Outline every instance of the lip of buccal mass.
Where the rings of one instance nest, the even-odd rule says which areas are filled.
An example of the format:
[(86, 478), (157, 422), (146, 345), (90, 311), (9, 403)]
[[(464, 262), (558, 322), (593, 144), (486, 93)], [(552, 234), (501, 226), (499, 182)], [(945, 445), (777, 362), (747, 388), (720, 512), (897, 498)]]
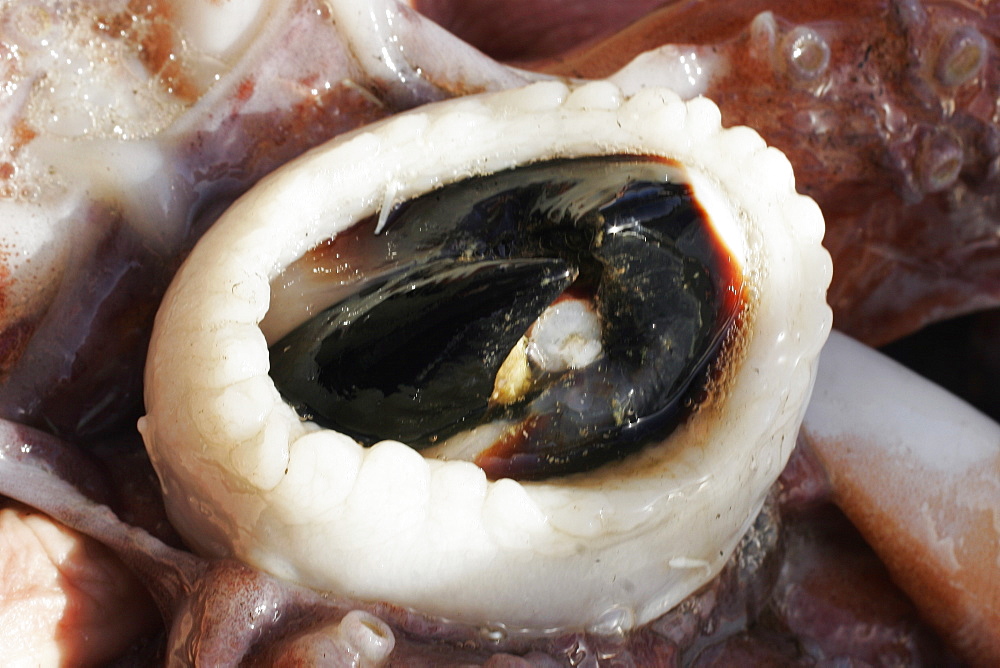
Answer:
[[(233, 206), (197, 246), (173, 283), (158, 314), (146, 375), (147, 414), (139, 425), (163, 485), (170, 518), (191, 545), (204, 554), (235, 557), (291, 581), (363, 600), (386, 601), (450, 620), (540, 632), (557, 628), (626, 629), (659, 616), (716, 575), (751, 522), (791, 451), (831, 316), (824, 298), (832, 267), (822, 246), (823, 219), (812, 200), (796, 194), (789, 162), (748, 128), (721, 129), (718, 108), (704, 98), (685, 103), (668, 90), (646, 90), (626, 99), (614, 85), (602, 81), (575, 88), (548, 81), (521, 89), (427, 106), (339, 138), (305, 155), (264, 180)], [(616, 154), (659, 155), (682, 165), (702, 206), (742, 268), (748, 285), (748, 306), (722, 387), (664, 442), (592, 471), (538, 482), (491, 481), (471, 462), (428, 459), (402, 443), (386, 441), (365, 449), (348, 437), (304, 421), (282, 400), (269, 376), (268, 344), (259, 324), (268, 310), (271, 280), (315, 245), (380, 210), (455, 181), (542, 160)]]

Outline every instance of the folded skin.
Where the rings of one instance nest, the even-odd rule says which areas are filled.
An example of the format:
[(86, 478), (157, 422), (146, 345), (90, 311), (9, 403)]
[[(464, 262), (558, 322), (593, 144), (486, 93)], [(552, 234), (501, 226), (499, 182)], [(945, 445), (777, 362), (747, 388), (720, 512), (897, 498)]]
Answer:
[[(9, 566), (5, 560), (3, 565), (2, 576), (2, 587), (5, 592), (10, 591), (13, 598), (10, 600), (21, 601), (26, 601), (30, 599), (26, 598), (20, 598), (22, 590), (29, 589), (33, 591), (38, 590), (39, 598), (31, 597), (33, 606), (36, 602), (41, 610), (46, 610), (44, 602), (53, 600), (45, 597), (51, 595), (37, 584), (45, 582), (46, 572), (52, 573), (41, 568), (34, 570), (29, 570), (33, 577), (37, 576), (37, 582), (30, 587), (24, 586), (28, 579), (21, 580), (18, 576), (12, 579), (8, 579), (7, 574), (17, 572), (12, 570), (15, 566), (11, 565)], [(7, 600), (0, 602), (4, 607), (3, 628), (6, 630), (15, 628), (14, 623), (7, 624), (10, 612), (6, 609), (9, 607), (16, 611), (15, 620), (24, 626), (28, 625), (26, 620), (30, 620), (31, 628), (33, 632), (33, 637), (42, 638), (37, 642), (44, 643), (48, 643), (57, 645), (61, 644), (57, 640), (57, 636), (55, 632), (43, 638), (44, 634), (37, 633), (42, 628), (41, 617), (36, 619), (32, 614), (25, 614), (26, 607), (21, 607), (21, 602), (15, 605), (9, 606)], [(7, 532), (6, 529), (8, 527), (7, 520), (7, 511), (3, 510), (4, 523), (2, 526), (4, 529), (4, 537), (2, 540), (2, 556), (6, 559), (8, 553), (12, 555), (20, 553), (20, 548), (14, 548), (15, 541), (5, 536), (8, 532), (12, 537), (20, 534), (15, 531)], [(33, 663), (41, 661), (42, 656), (50, 656), (41, 653), (41, 649), (37, 650), (32, 650), (27, 656), (33, 659)], [(63, 618), (56, 617), (53, 628), (57, 628), (61, 622), (63, 629), (68, 629), (71, 622), (68, 616), (64, 615), (67, 621), (59, 621)], [(121, 610), (125, 619), (130, 619), (130, 615), (126, 614), (128, 609), (123, 606), (117, 606), (116, 609)], [(0, 639), (0, 646), (7, 646), (14, 647), (17, 645), (7, 643), (8, 638), (4, 637)], [(81, 625), (77, 634), (81, 636), (91, 627), (83, 625)], [(41, 550), (36, 553), (42, 555), (45, 560), (49, 559), (47, 551)], [(61, 596), (68, 601), (70, 597), (66, 590), (57, 596)], [(122, 628), (121, 624), (117, 622), (107, 626), (113, 626), (117, 629)], [(69, 578), (63, 578), (62, 583), (70, 583), (74, 582)], [(11, 590), (11, 581), (17, 582), (17, 586)], [(76, 617), (77, 622), (83, 623), (83, 616)], [(40, 522), (42, 517), (37, 516), (33, 519)], [(21, 525), (16, 523), (9, 526), (16, 528)], [(86, 580), (90, 583), (97, 582), (97, 580)], [(80, 658), (79, 661), (86, 662), (86, 658)], [(95, 553), (87, 551), (88, 556)], [(50, 655), (54, 657), (60, 656), (59, 654)], [(114, 580), (120, 584), (122, 580)], [(87, 572), (91, 572), (90, 570), (82, 569)], [(64, 634), (69, 632), (64, 630)], [(27, 637), (22, 634), (22, 638)], [(90, 541), (84, 541), (86, 544)], [(88, 590), (80, 590), (84, 592)]]
[(122, 655), (136, 637), (155, 628), (159, 618), (144, 588), (110, 550), (96, 541), (63, 526), (43, 514), (11, 501), (0, 512), (0, 588), (5, 592), (0, 601), (0, 647), (4, 648), (4, 665), (51, 665), (76, 666), (99, 665)]

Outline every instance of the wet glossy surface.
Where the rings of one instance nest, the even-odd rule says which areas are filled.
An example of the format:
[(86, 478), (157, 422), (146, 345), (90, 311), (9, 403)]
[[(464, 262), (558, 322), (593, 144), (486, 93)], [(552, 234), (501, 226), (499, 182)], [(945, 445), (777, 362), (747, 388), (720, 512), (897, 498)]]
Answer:
[[(272, 376), (282, 393), (308, 418), (368, 442), (393, 438), (420, 448), (481, 424), (499, 420), (511, 426), (475, 460), (492, 477), (534, 478), (591, 468), (665, 436), (696, 403), (710, 366), (743, 307), (743, 280), (676, 166), (655, 159), (593, 158), (545, 163), (454, 184), (397, 207), (387, 218), (379, 241), (365, 240), (363, 256), (316, 269), (331, 276), (331, 290), (341, 293), (343, 276), (360, 275), (353, 293), (271, 347)], [(556, 373), (535, 368), (530, 390), (506, 403), (491, 400), (495, 379), (510, 351), (536, 320), (561, 294), (592, 303), (601, 324), (602, 357), (585, 366)]]
[[(727, 122), (748, 122), (790, 153), (802, 183), (820, 184), (837, 262), (837, 323), (873, 341), (884, 341), (931, 319), (997, 302), (995, 149), (998, 4), (958, 2), (747, 1), (682, 3), (593, 52), (595, 66), (574, 68), (583, 76), (606, 75), (646, 48), (699, 42), (718, 52), (731, 39), (733, 70), (711, 94), (722, 102)], [(282, 28), (252, 36), (261, 49), (225, 53), (227, 61), (242, 61), (161, 145), (170, 146), (160, 175), (180, 179), (162, 191), (179, 198), (163, 218), (108, 207), (107, 194), (93, 188), (72, 212), (25, 216), (29, 227), (73, 240), (73, 260), (49, 271), (49, 256), (16, 234), (4, 236), (0, 284), (0, 367), (20, 377), (4, 379), (2, 415), (75, 434), (133, 423), (142, 352), (102, 310), (122, 312), (77, 300), (81, 285), (96, 285), (133, 261), (133, 255), (91, 250), (131, 246), (136, 238), (129, 226), (144, 220), (156, 237), (173, 234), (193, 219), (206, 225), (247, 185), (309, 144), (432, 97), (422, 72), (447, 95), (510, 83), (493, 63), (455, 55), (458, 41), (400, 14), (382, 36), (394, 44), (367, 52), (387, 55), (384, 71), (357, 65), (358, 24), (330, 21), (330, 8), (344, 3), (296, 3), (294, 16), (269, 3), (267, 21)], [(31, 176), (35, 152), (44, 142), (91, 171), (73, 177), (84, 186), (110, 166), (111, 200), (133, 185), (144, 142), (111, 142), (124, 151), (106, 162), (91, 159), (89, 140), (47, 136), (47, 129), (26, 124), (18, 108), (28, 91), (47, 91), (56, 78), (34, 79), (31, 39), (49, 36), (35, 30), (82, 27), (87, 33), (124, 29), (119, 42), (134, 46), (152, 11), (168, 38), (157, 45), (169, 48), (176, 32), (154, 2), (144, 11), (125, 12), (127, 3), (59, 4), (22, 0), (11, 4), (0, 26), (0, 91), (7, 99), (4, 136), (14, 151), (0, 167), (7, 215), (39, 189)], [(561, 52), (588, 37), (616, 32), (621, 24), (599, 18), (606, 9), (573, 2), (574, 16), (559, 16), (559, 2), (543, 24), (530, 16), (541, 5), (496, 2), (494, 14), (478, 10), (471, 20), (492, 15), (484, 30), (500, 46), (490, 52), (514, 58)], [(828, 70), (852, 74), (817, 92), (782, 84), (783, 69), (767, 70), (771, 58), (757, 59), (744, 28), (764, 10), (772, 10), (783, 32), (804, 23), (832, 46)], [(969, 158), (952, 189), (914, 205), (900, 202), (892, 188), (923, 175), (930, 186), (954, 173), (954, 145), (910, 133), (918, 126), (943, 119), (957, 119)], [(60, 58), (68, 44), (54, 43), (42, 54), (75, 73), (69, 78), (106, 110), (101, 73), (84, 60)], [(441, 6), (434, 18), (476, 44), (475, 34), (446, 19), (463, 13), (445, 1), (416, 3), (420, 7)], [(831, 134), (821, 112), (840, 100), (837, 126), (848, 132)], [(75, 516), (78, 506), (64, 500), (48, 512), (59, 517)], [(531, 52), (517, 46), (538, 44), (534, 30), (555, 41)], [(141, 263), (162, 261), (139, 239)], [(914, 163), (937, 156), (943, 169), (914, 168)], [(134, 290), (123, 302), (151, 300), (150, 290)], [(93, 290), (94, 300), (118, 303), (112, 291)], [(641, 13), (615, 4), (616, 19)], [(72, 110), (80, 110), (80, 96), (64, 95)], [(74, 445), (90, 449), (100, 439), (85, 437)], [(898, 17), (909, 19), (905, 39), (900, 39)], [(888, 133), (883, 142), (871, 141), (871, 128)], [(33, 261), (34, 271), (21, 271), (17, 258)], [(70, 287), (69, 293), (53, 301), (58, 284)], [(93, 21), (120, 16), (132, 25)], [(53, 329), (94, 343), (50, 335)], [(137, 329), (148, 334), (149, 310)], [(647, 81), (658, 70), (646, 66), (641, 75)], [(976, 119), (987, 119), (986, 130), (974, 130)], [(153, 285), (160, 290), (171, 263)], [(38, 325), (47, 310), (51, 330)], [(888, 106), (869, 96), (885, 92)], [(154, 68), (166, 62), (157, 56), (147, 60)], [(103, 368), (113, 358), (120, 371)], [(51, 358), (67, 365), (53, 371)], [(977, 384), (983, 365), (974, 363)], [(871, 168), (875, 181), (861, 179)], [(982, 60), (975, 52), (985, 42)]]

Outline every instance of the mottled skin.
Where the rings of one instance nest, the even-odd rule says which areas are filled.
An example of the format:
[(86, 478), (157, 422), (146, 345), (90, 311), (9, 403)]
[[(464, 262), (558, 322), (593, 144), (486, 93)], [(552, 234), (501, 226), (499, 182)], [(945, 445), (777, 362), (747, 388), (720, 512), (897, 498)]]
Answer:
[[(672, 3), (597, 45), (528, 64), (546, 73), (593, 78), (611, 74), (642, 52), (666, 44), (694, 44), (693, 51), (721, 53), (730, 67), (711, 81), (707, 93), (721, 106), (726, 124), (748, 124), (791, 157), (800, 189), (819, 201), (828, 221), (827, 245), (837, 266), (830, 296), (838, 327), (870, 343), (885, 343), (934, 320), (995, 304), (1000, 294), (997, 107), (1000, 94), (997, 6), (971, 7), (956, 3), (757, 3)], [(51, 427), (68, 436), (102, 433), (131, 420), (139, 405), (138, 372), (154, 306), (182, 252), (223, 207), (264, 173), (325, 138), (416, 104), (453, 94), (516, 85), (526, 79), (473, 52), (461, 50), (454, 38), (408, 19), (393, 26), (410, 45), (404, 60), (379, 71), (350, 53), (359, 50), (305, 2), (269, 40), (292, 48), (252, 50), (178, 125), (159, 140), (176, 166), (170, 211), (160, 225), (169, 229), (170, 244), (150, 246), (116, 206), (99, 201), (82, 201), (72, 219), (87, 222), (78, 260), (68, 259), (63, 291), (36, 290), (28, 307), (4, 297), (26, 281), (51, 282), (51, 278), (0, 272), (0, 415)], [(795, 28), (810, 27), (830, 48), (827, 66), (804, 74), (788, 60)], [(428, 11), (484, 42), (487, 30), (450, 4), (425, 2)], [(556, 53), (576, 39), (598, 37), (580, 27), (550, 41), (545, 50)], [(18, 143), (30, 145), (35, 131), (18, 126)], [(537, 55), (523, 43), (505, 56)], [(773, 21), (753, 20), (764, 9), (773, 11)], [(550, 17), (566, 9), (552, 2)], [(636, 2), (628, 11), (639, 13), (646, 5)], [(576, 8), (577, 26), (588, 13)], [(498, 42), (499, 23), (490, 34)]]
[[(629, 2), (611, 22), (597, 4), (553, 1), (532, 7), (546, 18), (523, 30), (524, 21), (478, 23), (456, 3), (414, 3), (489, 52), (540, 71), (571, 77), (600, 77), (612, 74), (641, 52), (672, 42), (727, 55), (730, 69), (713, 80), (707, 93), (720, 104), (727, 124), (750, 124), (793, 160), (800, 188), (818, 200), (829, 222), (828, 244), (837, 268), (831, 298), (837, 325), (871, 342), (885, 342), (932, 320), (996, 304), (1000, 298), (1000, 137), (998, 131), (1000, 7), (992, 3), (718, 1), (671, 3), (615, 35), (611, 33), (660, 2)], [(225, 206), (265, 173), (326, 138), (431, 99), (521, 84), (533, 75), (510, 72), (402, 7), (390, 34), (380, 33), (383, 61), (373, 62), (365, 44), (335, 25), (322, 5), (302, 0), (276, 31), (209, 91), (176, 86), (185, 103), (202, 98), (181, 121), (155, 139), (170, 157), (173, 200), (163, 221), (170, 244), (149, 244), (118, 208), (96, 197), (84, 197), (60, 225), (85, 239), (56, 274), (37, 276), (8, 267), (19, 240), (4, 235), (0, 271), (0, 416), (49, 429), (84, 444), (131, 427), (137, 411), (144, 346), (155, 305), (181, 255)], [(119, 463), (109, 482), (108, 465), (41, 432), (5, 421), (0, 428), (0, 491), (107, 545), (146, 584), (172, 632), (162, 646), (154, 640), (132, 654), (177, 662), (314, 662), (328, 648), (344, 664), (357, 660), (358, 650), (337, 625), (355, 605), (327, 600), (231, 562), (208, 563), (176, 547), (153, 497), (148, 504), (126, 481), (150, 479)], [(683, 619), (653, 625), (623, 640), (571, 634), (528, 644), (509, 639), (496, 642), (383, 605), (367, 608), (395, 629), (396, 656), (427, 665), (481, 661), (491, 665), (548, 665), (613, 653), (623, 665), (669, 664), (722, 616), (762, 610), (755, 588), (724, 588), (723, 579), (687, 604)], [(699, 657), (697, 665), (729, 665), (734, 661), (804, 662), (862, 651), (812, 641), (867, 623), (849, 603), (843, 626), (807, 629), (802, 610), (821, 606), (835, 588), (817, 586), (804, 606), (792, 604), (794, 586), (809, 576), (790, 567), (776, 575), (777, 556), (765, 549), (771, 575), (753, 587), (778, 586), (767, 622), (727, 638)], [(906, 660), (948, 661), (903, 597), (879, 575), (887, 603), (876, 623), (886, 633), (881, 646)], [(0, 165), (0, 182), (16, 184), (18, 154), (38, 133), (17, 120), (18, 91), (8, 87), (1, 117), (7, 160)], [(829, 47), (829, 61), (806, 49), (804, 59), (787, 59), (795, 26), (809, 26)], [(818, 472), (797, 479), (786, 473), (786, 490), (805, 507), (826, 497)], [(796, 520), (789, 523), (790, 550), (802, 554), (828, 545)], [(183, 80), (184, 69), (166, 71), (164, 59), (145, 60), (151, 76), (171, 86)], [(18, 58), (0, 34), (0, 76), (17, 77)], [(281, 611), (281, 623), (246, 624), (246, 610)], [(524, 4), (490, 2), (494, 17), (520, 17)], [(878, 569), (869, 554), (841, 575), (849, 578)], [(737, 591), (737, 602), (718, 605), (719, 591)], [(169, 24), (162, 2), (147, 10)], [(34, 281), (25, 304), (17, 282)], [(115, 449), (90, 446), (100, 461)], [(809, 648), (788, 644), (788, 628)], [(8, 189), (0, 189), (0, 199), (18, 201)], [(767, 9), (774, 19), (753, 19)], [(170, 36), (157, 46), (171, 50)]]
[[(129, 428), (141, 411), (141, 376), (153, 315), (174, 270), (195, 240), (233, 200), (269, 171), (331, 137), (399, 111), (456, 94), (524, 84), (527, 79), (475, 53), (453, 38), (445, 47), (455, 62), (471, 61), (476, 67), (460, 68), (417, 40), (434, 40), (437, 30), (415, 17), (392, 26), (421, 56), (414, 64), (386, 63), (382, 70), (351, 53), (368, 47), (351, 43), (351, 35), (336, 25), (322, 3), (311, 0), (274, 0), (276, 14), (230, 68), (221, 67), (220, 82), (206, 89), (172, 88), (173, 81), (191, 68), (181, 56), (171, 79), (165, 81), (160, 61), (145, 61), (155, 85), (165, 87), (184, 110), (154, 136), (124, 141), (158, 154), (170, 167), (142, 184), (150, 191), (139, 206), (129, 206), (126, 193), (87, 190), (99, 169), (83, 178), (56, 164), (51, 187), (29, 197), (23, 195), (30, 151), (45, 137), (18, 102), (32, 80), (43, 76), (14, 59), (8, 81), (11, 118), (0, 118), (3, 135), (21, 137), (15, 151), (0, 152), (0, 163), (12, 169), (9, 191), (0, 190), (0, 204), (11, 204), (20, 216), (41, 208), (41, 220), (15, 224), (52, 229), (75, 240), (44, 274), (14, 263), (24, 246), (23, 234), (4, 233), (0, 247), (0, 416), (45, 428), (70, 438), (84, 438)], [(148, 13), (124, 11), (119, 0), (104, 0), (91, 11), (98, 16), (90, 36), (116, 46), (122, 42), (140, 56), (155, 49), (177, 50), (181, 37), (168, 32), (145, 40), (144, 22), (164, 21), (165, 3), (150, 3)], [(79, 161), (100, 160), (101, 143), (86, 135), (53, 139), (79, 154)], [(13, 16), (0, 18), (0, 45), (5, 27), (17, 38)], [(70, 14), (49, 20), (82, 21), (82, 17)], [(120, 70), (102, 76), (125, 76)]]
[[(780, 495), (772, 499), (721, 575), (681, 606), (638, 631), (621, 637), (565, 632), (539, 639), (481, 633), (480, 629), (436, 621), (387, 604), (367, 604), (328, 596), (284, 582), (233, 560), (206, 560), (168, 544), (177, 539), (161, 523), (163, 509), (150, 499), (151, 508), (137, 514), (135, 499), (114, 502), (121, 485), (108, 482), (107, 465), (44, 433), (11, 423), (0, 421), (0, 492), (56, 517), (69, 528), (112, 548), (126, 568), (144, 584), (167, 626), (166, 638), (155, 633), (130, 649), (124, 661), (164, 661), (169, 665), (375, 665), (389, 655), (410, 665), (558, 665), (600, 656), (614, 659), (616, 665), (723, 665), (741, 658), (780, 660), (788, 665), (848, 657), (892, 655), (907, 665), (923, 661), (946, 666), (954, 660), (921, 622), (911, 603), (885, 579), (884, 568), (829, 503), (829, 487), (807, 450), (798, 450), (781, 481)], [(112, 504), (120, 515), (132, 516), (133, 524), (122, 522), (107, 504)], [(842, 581), (852, 582), (852, 592), (845, 596)], [(372, 657), (355, 664), (367, 651)]]
[[(722, 54), (730, 69), (710, 82), (705, 93), (720, 105), (726, 125), (750, 125), (786, 154), (795, 166), (798, 189), (814, 198), (823, 209), (828, 231), (825, 244), (834, 258), (835, 274), (829, 297), (838, 328), (872, 344), (886, 343), (936, 320), (996, 304), (1000, 296), (1000, 58), (995, 46), (1000, 33), (1000, 6), (989, 2), (976, 5), (901, 0), (888, 2), (727, 2), (727, 12), (714, 11), (714, 4), (675, 2), (591, 49), (544, 64), (546, 71), (589, 77), (609, 75), (643, 51), (664, 44), (693, 44), (696, 52)], [(827, 63), (809, 61), (820, 57), (806, 48), (797, 60), (793, 52), (804, 29), (811, 29), (828, 51)], [(764, 9), (774, 14), (774, 20), (755, 18)]]

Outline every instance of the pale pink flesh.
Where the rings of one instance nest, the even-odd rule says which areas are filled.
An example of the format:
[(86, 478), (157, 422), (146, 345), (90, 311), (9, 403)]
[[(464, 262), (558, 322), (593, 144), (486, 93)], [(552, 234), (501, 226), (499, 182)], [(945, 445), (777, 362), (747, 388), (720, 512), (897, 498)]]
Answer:
[(0, 599), (0, 644), (4, 649), (4, 662), (71, 666), (98, 665), (121, 656), (137, 636), (155, 630), (159, 622), (156, 610), (142, 585), (112, 552), (99, 542), (68, 529), (36, 511), (9, 503), (0, 512), (0, 588), (5, 593)]
[[(168, 140), (181, 147), (179, 164), (191, 198), (175, 222), (187, 225), (189, 211), (202, 226), (218, 214), (211, 199), (229, 200), (259, 176), (312, 143), (366, 121), (435, 96), (468, 92), (524, 80), (463, 49), (446, 35), (419, 22), (405, 25), (410, 59), (422, 65), (426, 78), (412, 85), (384, 81), (353, 61), (319, 59), (302, 35), (327, 36), (334, 54), (344, 38), (307, 11), (274, 42), (287, 48), (263, 49), (266, 57), (242, 64), (245, 73), (264, 70), (271, 77), (233, 77), (215, 90), (213, 105), (206, 104), (185, 122), (184, 132)], [(899, 206), (898, 188), (907, 168), (873, 190), (859, 185), (856, 178), (881, 174), (878, 161), (891, 153), (877, 142), (864, 141), (875, 150), (871, 163), (846, 162), (848, 172), (824, 191), (829, 157), (855, 153), (857, 146), (805, 145), (799, 167), (800, 178), (827, 207), (840, 281), (833, 295), (839, 323), (848, 324), (871, 340), (880, 340), (943, 315), (993, 303), (997, 300), (996, 187), (987, 174), (975, 205), (963, 210), (949, 210), (941, 195), (930, 196), (928, 212), (945, 208), (947, 228), (912, 227), (910, 218), (876, 217), (905, 231), (904, 238), (883, 235), (869, 217), (878, 207), (860, 213), (848, 205), (859, 198)], [(590, 75), (610, 73), (641, 50), (667, 42), (731, 42), (722, 47), (740, 53), (731, 41), (758, 10), (770, 9), (794, 22), (828, 19), (845, 26), (853, 19), (862, 19), (862, 29), (884, 30), (887, 23), (875, 4), (727, 2), (722, 12), (713, 11), (720, 5), (691, 4), (660, 15), (583, 54), (545, 65), (547, 69)], [(842, 504), (901, 580), (923, 581), (927, 573), (950, 564), (948, 555), (925, 562), (922, 552), (937, 544), (939, 537), (918, 534), (913, 526), (885, 533), (887, 515), (902, 508), (908, 517), (927, 500), (927, 489), (970, 491), (961, 484), (928, 476), (926, 490), (909, 490), (910, 479), (904, 476), (893, 492), (908, 491), (913, 495), (883, 499), (879, 496), (881, 479), (861, 483), (874, 464), (851, 449), (834, 455), (817, 440), (817, 447), (832, 470)], [(911, 593), (928, 610), (940, 612), (941, 626), (970, 652), (996, 652), (998, 624), (974, 619), (980, 610), (997, 610), (996, 539), (984, 546), (975, 586), (962, 590), (959, 580), (947, 580), (928, 600)], [(112, 248), (92, 256), (90, 264), (112, 258), (123, 267), (135, 259), (131, 249), (141, 247), (140, 240), (120, 234), (121, 222), (100, 201), (80, 206), (98, 237), (80, 248)], [(33, 365), (26, 367), (16, 388), (4, 387), (4, 402), (19, 408), (36, 403), (53, 405), (88, 397), (103, 378), (65, 387), (38, 379)], [(98, 312), (113, 311), (96, 325), (73, 312), (49, 314), (51, 331), (81, 329), (94, 338), (106, 337), (115, 326), (114, 312), (129, 313), (111, 300), (96, 305)], [(755, 125), (782, 124), (783, 117), (772, 118), (768, 109), (796, 105), (804, 98), (794, 86), (772, 89), (782, 102), (766, 101), (768, 106), (746, 105), (731, 120)], [(37, 324), (21, 318), (12, 324), (1, 318), (5, 328), (0, 335), (0, 366), (13, 367)], [(338, 79), (347, 70), (351, 75), (365, 73), (382, 98), (341, 88), (329, 96), (311, 94), (311, 83)], [(552, 54), (601, 33), (581, 28), (544, 47)], [(84, 370), (95, 360), (119, 359), (121, 351), (96, 344), (84, 347)], [(873, 65), (890, 87), (898, 83), (889, 76), (900, 65), (889, 48)], [(744, 81), (730, 79), (716, 92), (726, 113), (726, 97), (738, 105)], [(996, 44), (997, 8), (990, 6), (974, 21)], [(934, 4), (930, 25), (949, 25), (960, 8)], [(32, 314), (41, 313), (53, 298), (63, 304), (77, 303), (71, 293), (56, 297), (42, 289)], [(980, 96), (959, 96), (973, 117), (990, 116)], [(967, 496), (941, 500), (937, 510), (958, 515), (969, 503)], [(996, 48), (992, 50), (986, 75), (974, 85), (996, 86)], [(141, 329), (127, 351), (137, 356), (128, 364), (133, 372), (141, 357)], [(996, 150), (988, 135), (979, 149), (987, 152), (981, 163), (989, 166)], [(540, 55), (520, 47), (506, 53), (515, 59)], [(148, 279), (153, 290), (161, 289), (167, 270)], [(559, 24), (560, 3), (551, 3), (548, 19)], [(442, 3), (434, 3), (440, 16), (457, 16)], [(999, 495), (990, 479), (979, 478), (979, 484)], [(249, 110), (273, 105), (273, 112), (250, 114)], [(298, 138), (292, 144), (272, 141), (277, 136)], [(905, 575), (914, 564), (923, 565), (919, 575)], [(839, 417), (842, 425), (854, 424), (853, 414)], [(0, 289), (11, 279), (0, 270)], [(751, 62), (747, 76), (772, 76), (755, 72)], [(977, 535), (982, 527), (972, 523), (969, 533)], [(989, 514), (978, 518), (989, 529)], [(864, 119), (865, 106), (853, 108)], [(174, 258), (156, 258), (168, 266)], [(93, 568), (102, 569), (100, 557)], [(233, 162), (234, 147), (240, 156)]]
[(965, 403), (881, 355), (835, 332), (822, 353), (820, 374), (803, 429), (803, 435), (829, 475), (835, 500), (882, 558), (898, 584), (912, 597), (924, 614), (966, 656), (984, 665), (1000, 661), (1000, 474), (1000, 426)]

